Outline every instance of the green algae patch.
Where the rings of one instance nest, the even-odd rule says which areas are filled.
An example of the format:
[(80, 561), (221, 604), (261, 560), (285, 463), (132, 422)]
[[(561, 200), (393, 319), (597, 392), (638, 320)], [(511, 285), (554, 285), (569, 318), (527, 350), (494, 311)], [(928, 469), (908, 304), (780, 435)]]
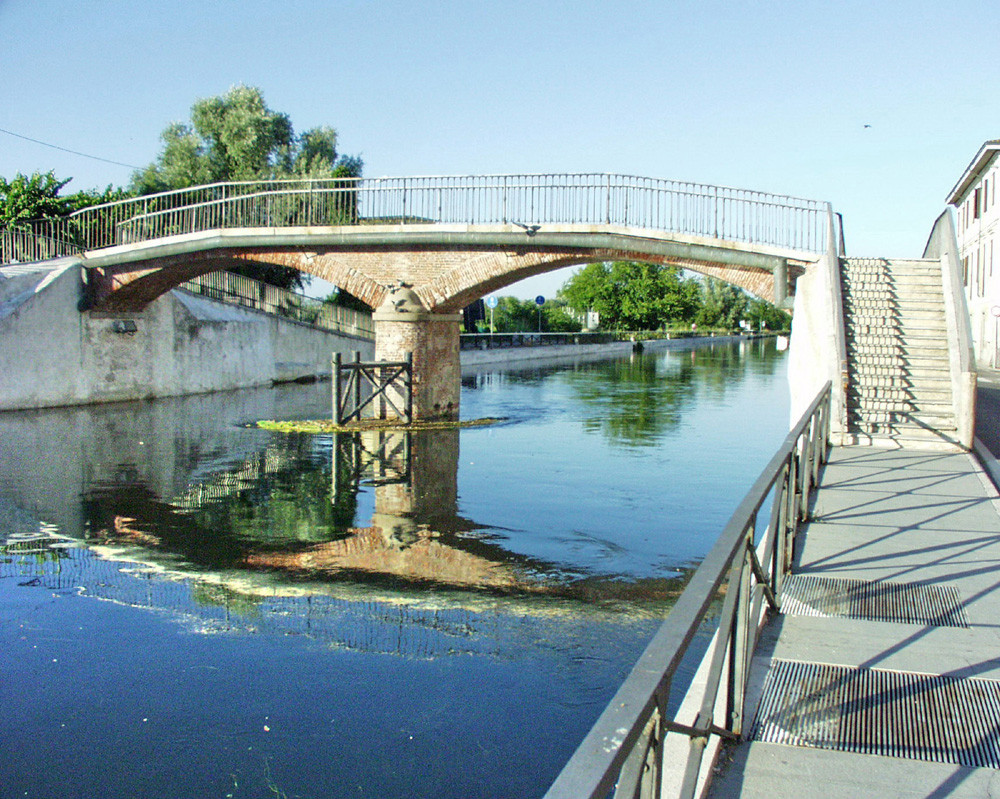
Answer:
[(489, 426), (507, 421), (506, 418), (487, 417), (473, 420), (432, 420), (403, 423), (398, 420), (383, 420), (367, 419), (342, 425), (335, 424), (332, 420), (314, 420), (292, 421), (261, 420), (252, 426), (271, 431), (285, 433), (305, 433), (309, 434), (326, 433), (355, 432), (370, 430), (409, 431), (452, 429)]

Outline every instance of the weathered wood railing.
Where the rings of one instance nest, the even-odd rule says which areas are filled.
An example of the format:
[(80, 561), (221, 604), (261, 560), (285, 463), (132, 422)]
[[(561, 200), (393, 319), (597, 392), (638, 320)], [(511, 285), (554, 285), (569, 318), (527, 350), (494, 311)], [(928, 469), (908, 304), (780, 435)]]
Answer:
[(382, 419), (389, 418), (388, 411), (394, 412), (396, 418), (405, 423), (412, 421), (413, 411), (413, 400), (412, 396), (413, 376), (412, 353), (407, 353), (405, 360), (397, 362), (384, 361), (374, 362), (361, 362), (360, 353), (355, 351), (353, 361), (344, 362), (340, 353), (335, 353), (333, 359), (333, 420), (338, 425), (361, 420), (366, 409), (371, 408), (372, 417)]
[[(660, 797), (666, 767), (676, 796), (694, 797), (705, 768), (703, 755), (710, 739), (738, 739), (744, 734), (744, 699), (751, 656), (766, 612), (780, 610), (781, 580), (790, 568), (794, 534), (805, 516), (810, 493), (818, 481), (819, 470), (826, 457), (829, 432), (831, 383), (827, 383), (795, 426), (734, 513), (666, 619), (617, 693), (548, 791), (545, 799), (605, 799), (613, 790), (615, 798)], [(717, 633), (702, 665), (706, 673), (705, 688), (692, 719), (668, 713), (672, 684), (689, 646), (722, 599)], [(690, 742), (683, 760), (663, 760), (668, 735), (686, 737)], [(758, 516), (771, 501), (767, 527), (758, 533)]]
[(553, 224), (600, 224), (638, 228), (772, 246), (816, 254), (825, 251), (827, 203), (774, 194), (694, 183), (603, 173), (563, 174), (307, 179), (220, 183), (138, 197), (83, 209), (64, 218), (36, 221), (0, 232), (0, 263), (36, 260), (191, 233), (217, 229), (334, 226), (381, 223), (432, 224), (510, 224), (525, 227)]

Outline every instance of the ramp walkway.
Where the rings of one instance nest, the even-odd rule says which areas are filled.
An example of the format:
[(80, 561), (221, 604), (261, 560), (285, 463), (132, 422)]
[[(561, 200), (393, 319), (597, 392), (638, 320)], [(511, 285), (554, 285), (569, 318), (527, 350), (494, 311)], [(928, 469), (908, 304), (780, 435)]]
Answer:
[(784, 585), (781, 612), (766, 624), (753, 660), (748, 695), (749, 740), (723, 748), (707, 795), (714, 797), (824, 797), (1000, 797), (1000, 504), (997, 492), (972, 454), (847, 446), (833, 448), (807, 523), (796, 539), (794, 574)]

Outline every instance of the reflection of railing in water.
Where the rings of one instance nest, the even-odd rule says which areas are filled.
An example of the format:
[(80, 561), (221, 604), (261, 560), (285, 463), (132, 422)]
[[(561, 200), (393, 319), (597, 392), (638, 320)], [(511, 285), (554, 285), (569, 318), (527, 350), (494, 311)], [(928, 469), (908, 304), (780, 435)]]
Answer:
[(206, 503), (231, 497), (251, 488), (263, 478), (286, 471), (294, 457), (288, 450), (272, 447), (268, 447), (254, 454), (236, 468), (216, 473), (205, 480), (197, 482), (181, 495), (173, 498), (170, 503), (180, 508), (190, 509), (202, 507)]
[(408, 483), (411, 478), (411, 433), (404, 431), (373, 430), (356, 433), (339, 433), (334, 436), (331, 497), (335, 500), (339, 490), (357, 490), (359, 483), (365, 481), (377, 486), (398, 483)]
[[(419, 596), (393, 598), (364, 587), (323, 586), (332, 593), (322, 593), (316, 585), (281, 589), (268, 583), (251, 584), (236, 576), (231, 584), (220, 578), (201, 579), (196, 575), (173, 573), (131, 559), (128, 549), (78, 546), (65, 548), (62, 536), (42, 535), (34, 537), (35, 548), (31, 555), (8, 554), (0, 560), (0, 579), (15, 579), (27, 590), (62, 591), (141, 610), (163, 613), (192, 631), (203, 634), (286, 635), (304, 636), (341, 649), (424, 660), (458, 656), (497, 657), (499, 647), (514, 653), (525, 642), (550, 640), (557, 635), (573, 638), (575, 625), (590, 625), (603, 620), (618, 627), (627, 623), (649, 624), (648, 616), (623, 617), (620, 612), (601, 614), (559, 613), (556, 606), (531, 609), (517, 603), (501, 603), (492, 598), (471, 605), (466, 596), (455, 602), (436, 592), (428, 603)], [(55, 546), (49, 558), (37, 557), (46, 546)]]
[[(765, 613), (778, 611), (782, 580), (791, 565), (794, 537), (826, 456), (830, 419), (830, 383), (826, 384), (747, 494), (633, 670), (546, 794), (546, 799), (605, 798), (614, 788), (616, 797), (658, 797), (665, 767), (678, 770), (678, 796), (695, 797), (702, 774), (703, 754), (711, 738), (739, 738), (744, 730), (743, 708), (750, 661)], [(687, 650), (720, 594), (724, 596), (717, 637), (706, 658), (707, 678), (695, 717), (683, 721), (666, 715), (671, 685)], [(677, 759), (664, 759), (669, 734), (690, 739), (686, 760), (679, 743)], [(772, 502), (769, 523), (759, 535), (757, 521), (769, 498)]]

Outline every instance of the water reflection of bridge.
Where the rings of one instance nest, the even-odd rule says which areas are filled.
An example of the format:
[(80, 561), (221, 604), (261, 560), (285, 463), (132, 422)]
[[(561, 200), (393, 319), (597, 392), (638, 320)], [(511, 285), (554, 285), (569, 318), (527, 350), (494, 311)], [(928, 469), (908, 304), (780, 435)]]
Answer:
[[(1, 544), (0, 575), (56, 591), (74, 592), (124, 605), (162, 611), (198, 632), (262, 632), (308, 635), (339, 647), (425, 658), (451, 653), (487, 654), (497, 625), (508, 625), (512, 616), (526, 619), (526, 635), (546, 635), (540, 628), (550, 624), (637, 623), (663, 615), (684, 580), (672, 578), (632, 580), (616, 575), (567, 574), (564, 567), (510, 552), (498, 531), (487, 530), (457, 515), (458, 430), (410, 433), (381, 431), (328, 437), (290, 436), (248, 456), (242, 463), (206, 477), (166, 503), (140, 483), (105, 484), (87, 496), (84, 507), (88, 531), (86, 543), (60, 535), (51, 528)], [(371, 524), (358, 528), (355, 521), (359, 493), (375, 494)], [(297, 516), (281, 516), (282, 509), (296, 509)]]

